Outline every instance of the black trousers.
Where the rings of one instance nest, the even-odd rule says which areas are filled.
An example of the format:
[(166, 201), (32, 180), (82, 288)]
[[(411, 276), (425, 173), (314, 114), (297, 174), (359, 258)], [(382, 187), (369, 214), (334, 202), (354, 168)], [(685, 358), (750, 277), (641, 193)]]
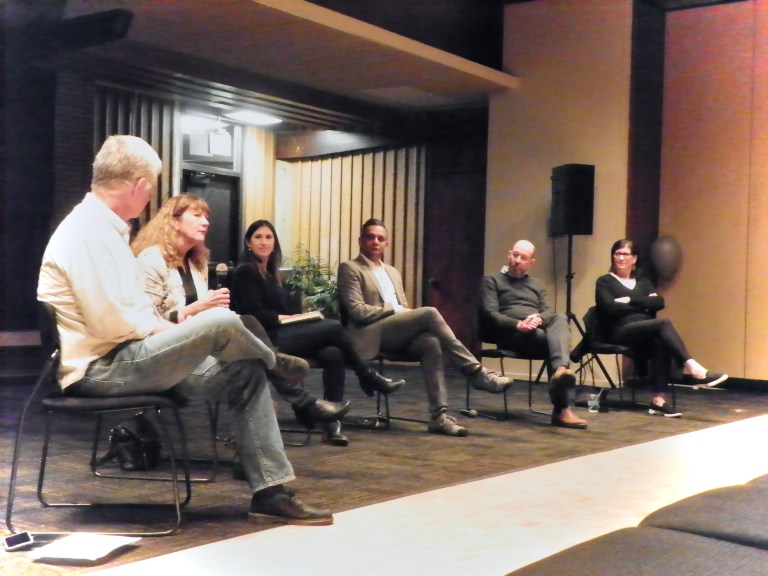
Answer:
[(330, 401), (338, 402), (344, 399), (346, 366), (352, 368), (356, 373), (368, 368), (367, 364), (356, 352), (344, 327), (336, 320), (326, 318), (319, 321), (312, 321), (281, 326), (272, 332), (272, 341), (279, 352), (314, 360), (322, 367), (323, 373), (322, 378), (325, 398)]
[[(667, 319), (657, 319), (639, 320), (614, 329), (613, 338), (616, 343), (629, 346), (637, 350), (641, 357), (650, 359), (651, 375), (653, 390), (660, 393), (665, 391), (673, 377), (678, 377), (682, 371), (683, 365), (691, 357), (682, 339), (671, 322)], [(676, 372), (673, 376), (673, 361), (676, 365)]]

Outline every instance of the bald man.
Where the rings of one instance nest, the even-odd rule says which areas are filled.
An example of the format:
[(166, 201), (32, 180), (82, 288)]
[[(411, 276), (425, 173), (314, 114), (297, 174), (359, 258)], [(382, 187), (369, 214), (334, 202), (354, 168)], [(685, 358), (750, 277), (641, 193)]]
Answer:
[(585, 429), (588, 423), (575, 415), (569, 406), (568, 388), (575, 385), (575, 373), (569, 369), (570, 334), (567, 316), (556, 313), (548, 305), (546, 289), (542, 283), (528, 274), (535, 262), (535, 247), (529, 240), (519, 240), (507, 254), (508, 262), (498, 273), (484, 277), (482, 281), (481, 329), (484, 340), (495, 342), (499, 348), (507, 348), (523, 354), (530, 354), (546, 351), (549, 361), (550, 387), (549, 392), (553, 407), (551, 425), (567, 428)]

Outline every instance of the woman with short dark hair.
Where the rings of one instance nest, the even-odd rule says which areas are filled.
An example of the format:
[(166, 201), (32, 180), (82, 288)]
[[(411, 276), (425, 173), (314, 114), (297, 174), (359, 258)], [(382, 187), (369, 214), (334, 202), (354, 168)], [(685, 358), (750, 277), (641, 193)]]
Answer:
[(596, 308), (605, 333), (615, 343), (629, 346), (639, 351), (641, 357), (650, 358), (651, 376), (654, 395), (649, 408), (649, 414), (670, 417), (681, 417), (681, 413), (673, 410), (665, 400), (666, 390), (672, 379), (672, 363), (676, 363), (679, 373), (686, 371), (694, 385), (711, 387), (724, 382), (729, 376), (710, 372), (695, 360), (688, 351), (682, 339), (669, 319), (656, 317), (657, 312), (663, 309), (665, 305), (663, 296), (659, 295), (651, 279), (636, 276), (638, 257), (633, 240), (621, 239), (613, 244), (610, 255), (611, 263), (610, 272), (598, 278), (596, 282)]

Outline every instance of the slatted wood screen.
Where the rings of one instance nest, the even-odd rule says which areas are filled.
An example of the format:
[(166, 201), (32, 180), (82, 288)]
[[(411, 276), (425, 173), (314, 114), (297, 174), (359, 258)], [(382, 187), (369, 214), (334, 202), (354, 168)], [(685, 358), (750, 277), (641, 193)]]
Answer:
[(146, 209), (142, 222), (150, 218), (158, 211), (164, 200), (171, 196), (175, 186), (179, 186), (181, 175), (175, 135), (179, 132), (175, 129), (178, 125), (176, 104), (172, 101), (109, 86), (99, 85), (95, 99), (94, 152), (99, 149), (108, 136), (118, 134), (138, 136), (144, 139), (158, 152), (163, 164), (163, 171), (159, 179), (158, 186)]
[[(295, 244), (300, 244), (314, 256), (324, 261), (335, 271), (340, 262), (356, 257), (359, 253), (358, 240), (361, 223), (372, 217), (379, 218), (386, 223), (390, 241), (385, 260), (401, 272), (409, 302), (413, 307), (421, 304), (423, 222), (425, 151), (422, 146), (400, 148), (298, 161), (291, 163), (292, 202), (291, 237)], [(282, 245), (286, 257), (293, 256), (295, 246)]]

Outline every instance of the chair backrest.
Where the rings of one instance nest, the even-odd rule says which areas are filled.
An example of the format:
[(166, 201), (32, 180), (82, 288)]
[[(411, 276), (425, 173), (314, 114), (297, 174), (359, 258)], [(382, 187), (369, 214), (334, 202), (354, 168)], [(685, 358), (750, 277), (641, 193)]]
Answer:
[(42, 353), (46, 359), (55, 351), (60, 349), (60, 341), (56, 317), (56, 310), (50, 303), (38, 301), (38, 324), (40, 332)]
[(478, 338), (481, 343), (491, 343), (495, 344), (497, 341), (496, 335), (491, 322), (487, 314), (481, 306), (479, 306), (477, 315), (478, 321), (477, 329), (478, 331)]
[(583, 318), (585, 329), (585, 335), (584, 340), (586, 341), (587, 349), (593, 352), (612, 354), (621, 354), (626, 356), (639, 357), (640, 353), (634, 347), (613, 342), (610, 336), (604, 326), (597, 311), (596, 306), (591, 306)]
[(41, 360), (44, 364), (39, 377), (29, 398), (29, 403), (40, 388), (60, 391), (56, 375), (60, 361), (60, 340), (56, 317), (56, 310), (52, 305), (46, 302), (38, 301), (38, 324), (40, 332), (41, 346)]
[(348, 324), (348, 313), (340, 295), (337, 289), (336, 299), (337, 299), (339, 314), (339, 320), (342, 325), (346, 327)]
[(585, 329), (585, 338), (589, 344), (608, 344), (609, 340), (606, 335), (599, 317), (596, 306), (593, 306), (588, 309), (583, 318)]

